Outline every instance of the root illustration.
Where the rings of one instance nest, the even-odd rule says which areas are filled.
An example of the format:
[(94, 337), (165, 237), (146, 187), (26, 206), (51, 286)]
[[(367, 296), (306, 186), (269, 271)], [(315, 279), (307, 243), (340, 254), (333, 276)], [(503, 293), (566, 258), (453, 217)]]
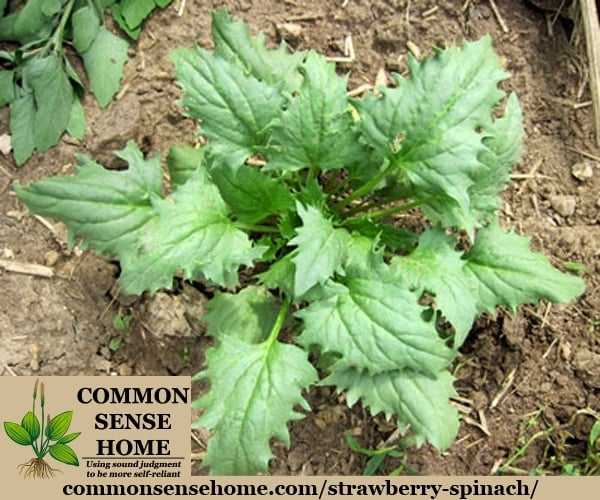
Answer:
[(24, 478), (45, 479), (53, 478), (60, 470), (52, 468), (50, 465), (41, 458), (33, 458), (27, 462), (18, 466), (19, 474), (24, 476)]

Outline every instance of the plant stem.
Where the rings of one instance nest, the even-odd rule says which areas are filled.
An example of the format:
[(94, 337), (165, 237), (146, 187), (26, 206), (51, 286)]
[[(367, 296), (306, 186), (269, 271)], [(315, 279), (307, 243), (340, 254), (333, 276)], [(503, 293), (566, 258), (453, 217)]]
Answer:
[(286, 300), (282, 305), (279, 311), (278, 315), (266, 341), (271, 345), (277, 338), (281, 329), (284, 325), (288, 310), (289, 310), (290, 302)]
[(306, 184), (308, 187), (308, 185), (315, 177), (317, 173), (317, 167), (313, 166), (310, 166), (308, 172), (306, 179)]
[(233, 224), (239, 229), (250, 232), (271, 233), (278, 233), (279, 231), (278, 229), (271, 226), (266, 225), (254, 224), (249, 224), (237, 221)]
[(415, 201), (398, 206), (394, 206), (389, 208), (373, 212), (368, 213), (359, 217), (352, 217), (346, 220), (376, 219), (399, 213), (404, 212), (421, 205), (435, 198), (434, 196), (430, 196)]
[(63, 11), (59, 24), (52, 37), (51, 40), (53, 47), (53, 51), (56, 53), (60, 51), (62, 47), (63, 37), (65, 27), (70, 14), (76, 0), (69, 0), (69, 2)]
[(337, 213), (353, 201), (359, 198), (373, 190), (387, 175), (397, 167), (397, 164), (391, 163), (376, 176), (359, 188), (353, 192), (347, 197), (342, 200), (336, 204), (333, 208)]

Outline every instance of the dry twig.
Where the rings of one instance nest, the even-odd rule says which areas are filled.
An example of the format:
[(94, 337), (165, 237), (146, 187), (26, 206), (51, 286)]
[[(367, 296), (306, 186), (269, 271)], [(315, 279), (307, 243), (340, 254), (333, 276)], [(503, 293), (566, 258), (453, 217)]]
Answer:
[(488, 1), (496, 19), (501, 28), (504, 33), (508, 33), (510, 31), (509, 30), (504, 20), (501, 15), (497, 6), (494, 0), (488, 0)]
[(594, 106), (596, 137), (596, 144), (600, 147), (600, 25), (598, 21), (598, 14), (596, 4), (596, 0), (581, 0), (580, 3), (586, 41), (586, 45), (589, 62), (589, 72), (590, 88)]
[(0, 267), (7, 271), (16, 273), (36, 276), (50, 278), (54, 276), (54, 272), (52, 268), (37, 264), (20, 262), (2, 258), (0, 258)]

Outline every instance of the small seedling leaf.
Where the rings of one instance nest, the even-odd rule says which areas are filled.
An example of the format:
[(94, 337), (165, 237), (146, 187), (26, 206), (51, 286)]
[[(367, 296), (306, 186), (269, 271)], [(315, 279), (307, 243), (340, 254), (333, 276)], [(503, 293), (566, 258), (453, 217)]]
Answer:
[(68, 123), (66, 129), (71, 136), (79, 140), (83, 139), (85, 134), (86, 124), (85, 112), (82, 104), (78, 97), (74, 95), (73, 99)]
[(56, 441), (63, 437), (66, 433), (71, 423), (73, 411), (67, 411), (57, 415), (51, 419), (45, 430), (46, 437), (52, 441)]
[(30, 445), (34, 439), (23, 426), (16, 423), (10, 422), (4, 422), (4, 428), (6, 433), (11, 440), (18, 444), (23, 445)]
[(79, 466), (79, 461), (77, 456), (73, 449), (67, 445), (62, 443), (56, 443), (50, 446), (49, 446), (48, 450), (51, 456), (58, 461), (68, 465)]
[(298, 347), (269, 340), (260, 344), (252, 345), (228, 336), (221, 336), (217, 347), (207, 351), (207, 369), (199, 374), (198, 378), (210, 378), (211, 390), (195, 403), (195, 407), (204, 408), (204, 414), (194, 425), (205, 427), (215, 432), (214, 437), (210, 440), (203, 465), (211, 467), (211, 473), (219, 475), (246, 475), (267, 471), (269, 459), (273, 456), (269, 446), (271, 438), (277, 438), (289, 447), (289, 435), (286, 424), (290, 420), (302, 418), (302, 414), (294, 410), (296, 404), (307, 409), (307, 404), (300, 392), (317, 379), (317, 373), (307, 359), (307, 354)]
[(110, 103), (114, 95), (118, 91), (123, 71), (123, 67), (127, 59), (128, 43), (122, 39), (110, 32), (105, 26), (101, 26), (98, 30), (97, 34), (89, 48), (82, 55), (85, 68), (90, 81), (90, 87), (97, 99), (100, 106), (105, 107)]
[(9, 104), (14, 101), (16, 96), (15, 92), (14, 79), (14, 71), (10, 70), (5, 70), (1, 69), (0, 72), (0, 106), (5, 106), (3, 105)]
[(92, 5), (88, 4), (81, 7), (74, 12), (71, 19), (73, 30), (73, 44), (76, 50), (81, 54), (88, 50), (97, 34), (100, 27), (100, 20), (97, 11)]
[(155, 0), (121, 0), (120, 6), (121, 13), (125, 22), (130, 30), (134, 30), (140, 26), (145, 18), (150, 14), (155, 7)]
[(33, 94), (29, 93), (16, 99), (10, 103), (10, 125), (11, 137), (14, 159), (18, 166), (22, 165), (31, 155), (35, 149), (34, 130), (33, 124), (35, 123), (36, 110)]
[(73, 99), (73, 88), (65, 71), (62, 64), (62, 57), (58, 55), (52, 55), (44, 58), (35, 59), (26, 65), (23, 72), (23, 78), (26, 83), (33, 91), (36, 110), (34, 120), (30, 125), (33, 129), (33, 137), (36, 149), (41, 152), (45, 151), (56, 144), (69, 124)]

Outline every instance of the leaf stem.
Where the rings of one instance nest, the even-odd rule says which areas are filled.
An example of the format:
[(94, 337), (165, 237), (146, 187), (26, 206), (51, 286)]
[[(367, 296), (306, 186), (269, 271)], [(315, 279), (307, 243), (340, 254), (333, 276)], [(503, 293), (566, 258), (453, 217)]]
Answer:
[(53, 34), (44, 47), (43, 51), (43, 55), (47, 54), (50, 48), (52, 48), (52, 50), (55, 54), (61, 51), (62, 47), (63, 38), (64, 30), (73, 7), (76, 0), (69, 0), (69, 2), (63, 10), (59, 23)]
[(359, 198), (373, 190), (391, 171), (395, 169), (397, 165), (394, 163), (390, 163), (387, 167), (383, 169), (380, 173), (367, 182), (361, 187), (354, 191), (348, 196), (333, 206), (333, 209), (338, 212), (342, 209), (348, 205), (353, 201)]
[(268, 225), (252, 224), (244, 223), (237, 220), (234, 224), (236, 228), (246, 231), (250, 232), (273, 233), (278, 233), (279, 231), (278, 229)]
[(430, 196), (423, 198), (419, 199), (412, 202), (397, 206), (390, 207), (386, 209), (381, 210), (368, 213), (359, 217), (353, 217), (346, 220), (376, 219), (384, 217), (398, 213), (404, 212), (421, 205), (435, 198), (435, 196)]
[(288, 310), (291, 302), (286, 300), (283, 303), (279, 311), (278, 315), (272, 328), (266, 341), (270, 344), (276, 340), (282, 327), (284, 325)]

